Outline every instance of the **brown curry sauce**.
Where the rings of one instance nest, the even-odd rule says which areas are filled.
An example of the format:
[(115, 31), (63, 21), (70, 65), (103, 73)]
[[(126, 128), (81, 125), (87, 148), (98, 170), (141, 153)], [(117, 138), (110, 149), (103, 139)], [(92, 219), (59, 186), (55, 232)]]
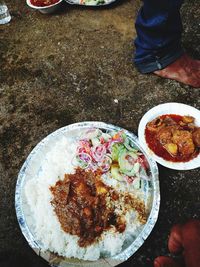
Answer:
[[(77, 168), (75, 174), (65, 174), (65, 178), (56, 182), (55, 186), (50, 187), (53, 197), (51, 203), (57, 216), (62, 228), (65, 232), (79, 237), (78, 243), (80, 247), (85, 247), (95, 242), (101, 235), (104, 231), (109, 230), (112, 226), (117, 232), (121, 233), (125, 231), (126, 227), (126, 223), (124, 217), (116, 214), (115, 209), (121, 196), (111, 187), (104, 184), (100, 178), (99, 174)], [(142, 202), (129, 196), (126, 195), (124, 205), (135, 207), (139, 215), (139, 219), (144, 223), (146, 220), (145, 207)]]

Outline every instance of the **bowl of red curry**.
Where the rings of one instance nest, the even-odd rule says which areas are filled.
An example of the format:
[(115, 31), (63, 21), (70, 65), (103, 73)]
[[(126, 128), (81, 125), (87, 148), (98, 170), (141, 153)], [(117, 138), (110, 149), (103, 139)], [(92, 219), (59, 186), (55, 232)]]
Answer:
[(62, 1), (63, 0), (26, 0), (27, 5), (32, 8), (40, 11), (41, 13), (48, 14), (52, 13), (56, 11), (60, 8)]
[(139, 140), (143, 147), (150, 156), (159, 163), (164, 166), (172, 169), (183, 170), (188, 170), (200, 167), (200, 111), (193, 107), (180, 103), (166, 103), (157, 106), (149, 110), (143, 117), (140, 122), (138, 130)]

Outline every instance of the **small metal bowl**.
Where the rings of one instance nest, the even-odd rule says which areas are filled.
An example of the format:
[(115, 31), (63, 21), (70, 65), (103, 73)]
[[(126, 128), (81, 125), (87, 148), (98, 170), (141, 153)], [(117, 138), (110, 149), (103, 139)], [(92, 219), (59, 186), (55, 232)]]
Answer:
[(47, 6), (45, 6), (41, 7), (33, 5), (30, 0), (26, 0), (27, 5), (32, 8), (37, 10), (44, 14), (49, 14), (53, 13), (59, 9), (61, 5), (63, 0), (59, 0), (57, 3)]

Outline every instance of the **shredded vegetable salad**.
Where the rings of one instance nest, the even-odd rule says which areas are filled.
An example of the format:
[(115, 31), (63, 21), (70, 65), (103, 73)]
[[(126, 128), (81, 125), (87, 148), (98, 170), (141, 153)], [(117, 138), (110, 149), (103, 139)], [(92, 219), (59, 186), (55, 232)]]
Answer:
[(79, 4), (88, 5), (99, 5), (106, 4), (110, 2), (110, 0), (79, 0)]
[(78, 166), (84, 169), (94, 171), (101, 171), (102, 174), (110, 172), (112, 177), (120, 182), (125, 182), (129, 184), (134, 184), (134, 187), (139, 189), (141, 185), (141, 179), (149, 180), (149, 177), (147, 173), (149, 169), (149, 166), (147, 161), (143, 154), (138, 150), (124, 132), (125, 131), (121, 131), (109, 133), (105, 133), (98, 129), (91, 129), (86, 132), (83, 138), (80, 139), (77, 149), (75, 159)]

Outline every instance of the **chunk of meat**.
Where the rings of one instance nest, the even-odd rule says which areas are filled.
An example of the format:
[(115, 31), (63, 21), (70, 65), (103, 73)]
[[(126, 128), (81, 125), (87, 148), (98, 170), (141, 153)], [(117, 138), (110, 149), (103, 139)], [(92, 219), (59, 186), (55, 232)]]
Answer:
[(179, 152), (183, 155), (186, 156), (191, 155), (195, 150), (195, 146), (193, 142), (192, 135), (192, 133), (188, 131), (182, 130), (178, 130), (174, 131), (172, 139), (173, 143), (177, 144)]
[(163, 124), (164, 122), (165, 126), (170, 126), (177, 125), (177, 122), (174, 120), (172, 120), (174, 119), (168, 116), (167, 116), (163, 119)]
[(192, 131), (196, 128), (195, 127), (194, 123), (188, 123), (181, 121), (180, 120), (179, 124), (181, 127), (181, 129), (185, 130)]
[(150, 131), (157, 132), (164, 127), (177, 125), (177, 122), (170, 117), (168, 116), (164, 117), (166, 118), (158, 117), (147, 124), (147, 127)]
[(193, 140), (196, 146), (199, 147), (200, 147), (200, 127), (196, 129), (195, 128), (195, 132), (194, 130), (192, 137), (193, 135)]
[(167, 127), (163, 127), (165, 128), (160, 129), (156, 135), (157, 140), (159, 141), (161, 145), (164, 145), (168, 143), (172, 143), (172, 133), (173, 127), (169, 126)]
[(151, 131), (153, 132), (157, 132), (159, 129), (163, 127), (163, 123), (162, 125), (163, 120), (159, 117), (155, 119), (148, 123), (146, 127)]

